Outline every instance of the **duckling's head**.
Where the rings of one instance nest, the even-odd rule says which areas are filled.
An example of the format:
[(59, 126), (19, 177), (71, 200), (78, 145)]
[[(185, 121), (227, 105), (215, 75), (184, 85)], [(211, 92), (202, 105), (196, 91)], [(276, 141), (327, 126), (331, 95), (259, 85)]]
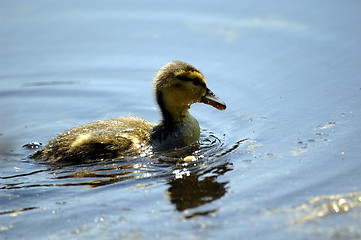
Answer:
[(191, 104), (201, 102), (212, 106), (220, 110), (226, 109), (225, 103), (216, 96), (212, 91), (207, 88), (205, 78), (201, 72), (196, 68), (184, 62), (178, 61), (173, 61), (163, 66), (158, 72), (155, 77), (155, 87), (156, 97), (165, 121), (169, 120), (174, 122), (182, 120), (187, 114)]

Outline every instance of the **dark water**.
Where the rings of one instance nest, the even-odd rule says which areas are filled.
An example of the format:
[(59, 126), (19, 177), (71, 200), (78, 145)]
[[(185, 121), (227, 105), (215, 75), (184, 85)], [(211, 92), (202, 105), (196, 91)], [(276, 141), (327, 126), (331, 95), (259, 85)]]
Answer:
[[(175, 2), (153, 1), (2, 1), (0, 8), (0, 239), (291, 239), (361, 239), (361, 59), (361, 1), (227, 1), (183, 1)], [(22, 148), (24, 144), (36, 141), (44, 144), (58, 133), (78, 125), (101, 119), (109, 119), (121, 116), (135, 115), (156, 123), (160, 117), (152, 97), (152, 78), (156, 70), (167, 62), (175, 59), (188, 62), (202, 70), (208, 81), (209, 87), (227, 103), (227, 110), (222, 112), (201, 104), (192, 106), (192, 114), (198, 119), (203, 130), (201, 149), (195, 153), (197, 162), (183, 162), (177, 158), (162, 157), (152, 158), (140, 157), (123, 161), (114, 161), (64, 166), (46, 164), (27, 158), (35, 150)]]

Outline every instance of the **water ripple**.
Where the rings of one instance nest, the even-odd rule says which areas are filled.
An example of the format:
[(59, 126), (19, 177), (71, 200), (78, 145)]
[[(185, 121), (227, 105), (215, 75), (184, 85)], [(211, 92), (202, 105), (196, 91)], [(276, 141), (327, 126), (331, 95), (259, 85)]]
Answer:
[[(48, 164), (42, 162), (38, 165), (46, 167), (40, 170), (33, 171), (12, 175), (0, 177), (0, 179), (4, 180), (1, 189), (10, 189), (48, 187), (79, 186), (85, 185), (93, 188), (115, 183), (127, 181), (134, 179), (142, 179), (146, 181), (159, 178), (168, 179), (177, 179), (190, 176), (195, 174), (196, 179), (205, 174), (211, 174), (216, 176), (224, 174), (226, 168), (231, 164), (227, 162), (226, 156), (233, 153), (243, 145), (251, 141), (248, 139), (242, 139), (232, 144), (227, 144), (225, 134), (220, 139), (213, 131), (203, 130), (201, 134), (200, 144), (165, 155), (146, 157), (131, 157), (106, 161), (101, 161), (78, 164)], [(183, 161), (188, 156), (192, 156), (191, 161)]]

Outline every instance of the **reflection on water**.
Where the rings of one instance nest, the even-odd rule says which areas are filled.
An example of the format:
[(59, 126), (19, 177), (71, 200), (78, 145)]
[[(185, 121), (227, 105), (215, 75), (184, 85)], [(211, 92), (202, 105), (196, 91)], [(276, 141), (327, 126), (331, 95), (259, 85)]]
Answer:
[(35, 209), (37, 209), (37, 207), (26, 207), (28, 208), (24, 208), (13, 210), (0, 212), (0, 215), (7, 215), (7, 214), (13, 217), (15, 217), (24, 212), (27, 211)]
[(145, 178), (152, 175), (146, 172), (147, 165), (144, 163), (134, 163), (130, 164), (116, 163), (102, 163), (100, 164), (83, 164), (75, 170), (68, 170), (68, 167), (66, 167), (56, 171), (54, 179), (60, 180), (64, 179), (67, 180), (63, 183), (59, 184), (59, 186), (66, 186), (87, 185), (91, 187), (97, 187), (123, 181), (134, 178)]
[(361, 239), (361, 233), (360, 223), (361, 213), (361, 192), (353, 192), (351, 193), (346, 193), (330, 195), (315, 196), (308, 201), (291, 209), (280, 209), (274, 212), (273, 216), (278, 215), (283, 216), (290, 221), (286, 224), (289, 226), (289, 231), (296, 234), (311, 234), (319, 237), (321, 232), (323, 239)]
[[(216, 167), (209, 169), (205, 172), (201, 174), (192, 173), (187, 176), (180, 178), (172, 178), (169, 182), (168, 194), (170, 202), (173, 203), (178, 211), (183, 211), (197, 207), (213, 201), (220, 198), (225, 195), (226, 191), (226, 186), (227, 182), (218, 182), (217, 177), (224, 174), (232, 169), (228, 165), (230, 164), (226, 163), (226, 164)], [(190, 214), (186, 211), (187, 215), (186, 218), (191, 218), (195, 216), (204, 215), (217, 211), (217, 209), (211, 209), (213, 210), (201, 211), (203, 212), (196, 211)], [(207, 172), (212, 172), (211, 176), (207, 176)]]
[(66, 85), (72, 85), (79, 84), (82, 82), (78, 81), (48, 81), (44, 82), (39, 82), (25, 83), (21, 85), (24, 87), (32, 87), (49, 86)]
[(295, 221), (295, 224), (300, 224), (305, 223), (310, 221), (314, 221), (332, 214), (341, 214), (357, 209), (361, 210), (361, 193), (357, 192), (355, 193), (339, 194), (335, 195), (321, 196), (317, 196), (308, 201), (308, 202), (301, 205), (296, 208), (297, 213), (303, 216), (299, 218)]
[(350, 193), (343, 193), (331, 195), (325, 195), (315, 196), (302, 204), (289, 208), (281, 206), (265, 211), (263, 217), (267, 219), (273, 224), (276, 220), (281, 224), (276, 227), (283, 225), (287, 227), (290, 233), (300, 235), (307, 233), (316, 236), (311, 239), (360, 239), (361, 235), (360, 221), (361, 215), (361, 192), (352, 192)]
[(223, 22), (221, 21), (216, 24), (212, 23), (212, 24), (201, 22), (194, 21), (190, 21), (186, 22), (186, 26), (192, 31), (202, 34), (212, 35), (223, 38), (224, 42), (230, 43), (235, 42), (240, 36), (240, 29), (244, 30), (247, 29), (261, 29), (261, 28), (269, 30), (276, 29), (283, 29), (287, 31), (306, 31), (308, 27), (302, 24), (283, 19), (277, 18), (252, 18), (248, 19), (234, 19)]

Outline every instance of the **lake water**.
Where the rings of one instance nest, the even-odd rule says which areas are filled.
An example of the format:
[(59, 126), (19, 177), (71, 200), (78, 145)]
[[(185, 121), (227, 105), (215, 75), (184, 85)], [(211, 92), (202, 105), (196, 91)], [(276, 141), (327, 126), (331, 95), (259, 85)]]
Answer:
[[(0, 0), (0, 239), (291, 239), (361, 239), (361, 13), (361, 1), (234, 1), (110, 1), (10, 1)], [(198, 160), (194, 162), (183, 162), (178, 159), (161, 156), (156, 158), (139, 157), (122, 161), (113, 161), (72, 165), (53, 165), (27, 158), (35, 150), (21, 147), (32, 142), (46, 143), (58, 133), (79, 125), (98, 120), (133, 115), (157, 123), (161, 119), (152, 93), (152, 77), (162, 65), (173, 60), (183, 60), (202, 70), (211, 89), (227, 103), (227, 111), (220, 111), (203, 104), (193, 104), (191, 111), (200, 123), (202, 130), (201, 149), (193, 153)]]

